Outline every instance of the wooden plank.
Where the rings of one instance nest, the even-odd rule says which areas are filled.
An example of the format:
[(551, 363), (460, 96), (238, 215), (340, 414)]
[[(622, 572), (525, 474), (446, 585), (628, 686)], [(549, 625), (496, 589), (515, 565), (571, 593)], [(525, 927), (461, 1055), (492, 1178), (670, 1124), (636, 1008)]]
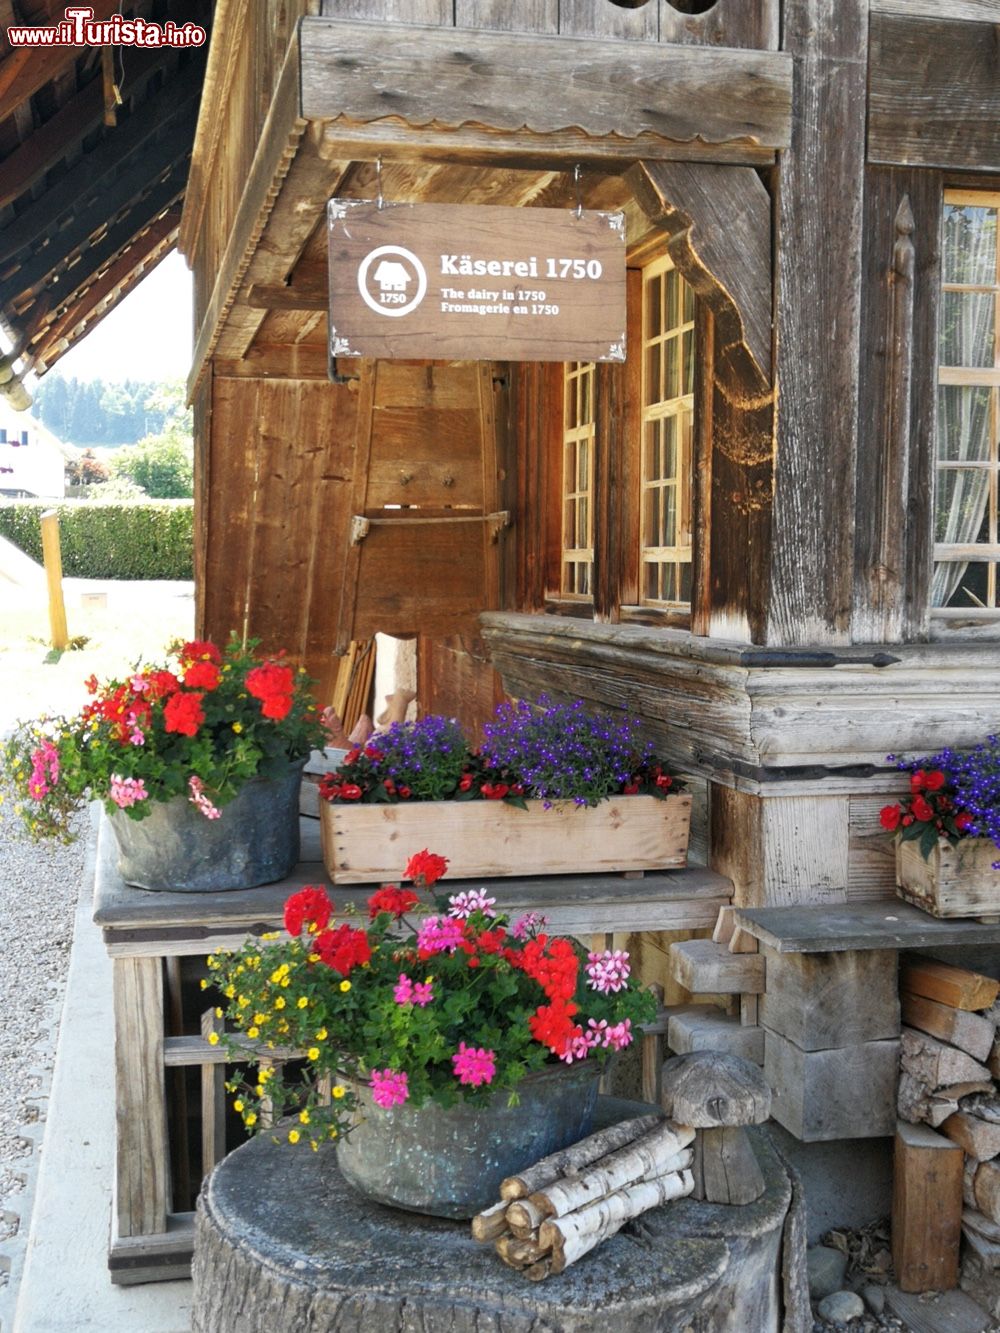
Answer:
[(853, 576), (853, 484), (857, 439), (859, 346), (868, 14), (867, 0), (842, 0), (834, 8), (822, 0), (790, 0), (784, 6), (784, 49), (796, 58), (798, 98), (791, 147), (783, 157), (777, 223), (778, 379), (781, 385), (774, 498), (772, 575), (767, 642), (773, 644), (848, 642)]
[(942, 6), (941, 0), (871, 0), (872, 14), (887, 14), (916, 19), (941, 19), (943, 10), (947, 19), (996, 23), (1000, 21), (1000, 0), (947, 0), (946, 6)]
[(894, 1177), (892, 1227), (892, 1251), (896, 1277), (901, 1289), (908, 1292), (945, 1291), (957, 1286), (961, 1229), (963, 1154), (957, 1145), (926, 1127), (901, 1123), (897, 1127), (894, 1151)]
[(1000, 853), (989, 838), (965, 838), (955, 845), (941, 838), (926, 857), (910, 842), (902, 844), (897, 853), (897, 883), (900, 895), (924, 910), (941, 919), (993, 916), (1000, 913), (1000, 873), (992, 868)]
[(608, 5), (604, 0), (559, 0), (559, 33), (577, 36), (623, 39), (639, 42), (655, 42), (659, 36), (658, 5), (649, 3), (639, 6)]
[(871, 21), (871, 53), (868, 113), (868, 151), (871, 162), (986, 171), (1000, 170), (1000, 139), (995, 130), (1000, 111), (1000, 85), (997, 80), (993, 42), (996, 17), (989, 23), (969, 22), (946, 15), (918, 19), (893, 13), (873, 13)]
[(954, 1008), (905, 990), (900, 997), (902, 1018), (905, 1023), (959, 1048), (981, 1063), (988, 1060), (993, 1045), (995, 1029), (993, 1024), (980, 1015)]
[(759, 954), (736, 955), (711, 940), (691, 940), (672, 944), (670, 950), (671, 962), (675, 979), (689, 991), (695, 994), (719, 993), (724, 994), (762, 994), (765, 988), (765, 957)]
[(765, 1030), (765, 1075), (773, 1091), (772, 1117), (803, 1142), (810, 1142), (852, 1138), (884, 1137), (894, 1132), (896, 1121), (895, 1099), (900, 1047), (899, 1040), (874, 1041), (837, 1049), (806, 1052), (779, 1034)]
[[(452, 130), (468, 121), (506, 131), (558, 132), (574, 127), (594, 137), (616, 134), (629, 139), (645, 133), (683, 142), (698, 136), (712, 144), (740, 138), (774, 149), (789, 142), (791, 69), (788, 56), (778, 52), (734, 51), (538, 35), (463, 33), (462, 60), (455, 60), (455, 34), (436, 28), (408, 31), (406, 45), (387, 50), (383, 25), (305, 17), (300, 28), (302, 115), (317, 120), (347, 115), (360, 124), (383, 119), (388, 98), (396, 115), (411, 124), (426, 125), (433, 121)], [(524, 71), (528, 68), (535, 88), (560, 87), (560, 99), (526, 98)]]
[(761, 0), (749, 5), (722, 4), (713, 6), (703, 14), (682, 13), (670, 0), (659, 0), (659, 39), (666, 42), (766, 49), (778, 49), (780, 40), (780, 6), (777, 0)]
[(764, 1059), (764, 1031), (760, 1028), (742, 1026), (737, 1018), (711, 1005), (684, 1006), (670, 1012), (668, 1031), (668, 1044), (675, 1053), (682, 1054), (694, 1051), (718, 1051), (737, 1056), (762, 1066)]
[(899, 1037), (900, 1027), (896, 953), (889, 950), (809, 954), (781, 954), (766, 950), (767, 990), (759, 1001), (759, 1023), (784, 1036), (806, 1051), (848, 1046), (862, 1042)]
[(369, 806), (322, 803), (320, 813), (327, 870), (335, 884), (385, 881), (401, 874), (400, 857), (411, 844), (446, 848), (455, 877), (501, 877), (531, 874), (563, 873), (580, 866), (592, 872), (657, 869), (685, 864), (691, 797), (668, 797), (666, 801), (636, 796), (606, 801), (593, 808), (576, 808), (567, 802), (556, 802), (546, 811), (540, 801), (530, 801), (526, 811), (497, 802), (488, 809), (478, 803), (434, 802)]
[(371, 19), (383, 22), (452, 25), (454, 21), (452, 0), (321, 0), (321, 14), (328, 16), (338, 15), (351, 19)]
[[(223, 1066), (207, 1061), (201, 1065), (201, 1140), (202, 1172), (205, 1177), (226, 1154), (225, 1122), (226, 1118), (225, 1091), (225, 1071)], [(210, 1034), (220, 1035), (224, 1030), (224, 1019), (217, 1017), (211, 1009), (201, 1016), (201, 1032), (206, 1044), (213, 1052), (216, 1048), (207, 1041)]]
[(631, 171), (627, 179), (647, 215), (668, 234), (667, 248), (677, 267), (694, 291), (712, 310), (722, 343), (732, 357), (741, 345), (753, 363), (748, 377), (757, 394), (769, 394), (772, 350), (771, 200), (757, 173), (748, 168), (715, 166), (686, 163), (642, 163)]
[(905, 989), (955, 1008), (970, 1011), (988, 1009), (1000, 994), (1000, 982), (975, 972), (927, 958), (911, 958), (906, 960), (902, 968), (901, 983)]
[(902, 1067), (930, 1090), (965, 1082), (989, 1081), (990, 1071), (966, 1053), (915, 1029), (903, 1027), (901, 1035), (902, 1051)]
[(989, 1314), (962, 1290), (944, 1291), (938, 1299), (930, 1302), (922, 1301), (919, 1294), (907, 1294), (892, 1285), (885, 1289), (887, 1310), (903, 1322), (909, 1333), (983, 1333), (992, 1322)]
[[(560, 0), (530, 0), (529, 4), (521, 3), (512, 6), (509, 0), (455, 0), (455, 27), (460, 28), (485, 28), (500, 31), (529, 31), (555, 33), (559, 30)], [(336, 12), (341, 12), (338, 4)]]
[[(851, 949), (914, 949), (1000, 943), (1000, 927), (968, 921), (939, 921), (904, 903), (897, 901), (814, 907), (737, 908), (738, 922), (766, 945), (783, 954), (813, 953)], [(961, 987), (949, 986), (942, 992), (940, 978), (935, 984), (935, 993), (922, 989), (920, 993), (946, 1004), (965, 993)], [(978, 981), (970, 993), (973, 999), (986, 999), (994, 982), (981, 991)], [(987, 1003), (961, 1007), (987, 1008)], [(913, 989), (904, 974), (903, 986)]]
[(117, 958), (113, 965), (113, 998), (115, 1021), (115, 1077), (117, 1118), (115, 1199), (118, 1235), (122, 1237), (166, 1231), (169, 1187), (165, 1083), (163, 1057), (164, 1023), (162, 961), (158, 958)]

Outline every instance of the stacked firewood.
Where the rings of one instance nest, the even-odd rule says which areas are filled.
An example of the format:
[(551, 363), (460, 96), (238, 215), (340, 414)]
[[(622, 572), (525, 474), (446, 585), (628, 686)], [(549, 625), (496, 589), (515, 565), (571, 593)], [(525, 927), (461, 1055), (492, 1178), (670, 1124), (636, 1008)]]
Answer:
[(978, 973), (928, 959), (916, 958), (903, 965), (901, 1001), (903, 1028), (898, 1110), (901, 1120), (927, 1123), (964, 1150), (965, 1174), (963, 1229), (976, 1232), (995, 1246), (1000, 1236), (1000, 982)]
[(482, 1243), (493, 1242), (500, 1258), (535, 1282), (559, 1273), (645, 1211), (690, 1194), (695, 1187), (692, 1172), (694, 1129), (680, 1126), (654, 1113), (620, 1122), (544, 1159), (500, 1184), (500, 1202), (472, 1219), (472, 1235)]

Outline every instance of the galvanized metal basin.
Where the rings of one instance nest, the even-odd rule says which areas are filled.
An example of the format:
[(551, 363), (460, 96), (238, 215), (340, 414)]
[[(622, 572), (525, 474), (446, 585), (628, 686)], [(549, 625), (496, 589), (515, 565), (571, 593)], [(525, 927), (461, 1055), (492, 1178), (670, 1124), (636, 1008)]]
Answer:
[(358, 1123), (337, 1146), (338, 1165), (345, 1179), (367, 1198), (402, 1209), (446, 1218), (469, 1218), (497, 1201), (500, 1182), (506, 1177), (585, 1136), (591, 1127), (602, 1068), (590, 1060), (576, 1065), (559, 1065), (528, 1076), (518, 1085), (519, 1105), (508, 1107), (509, 1092), (498, 1093), (487, 1107), (460, 1103), (447, 1109), (432, 1102), (418, 1109), (405, 1105), (384, 1109), (373, 1104), (367, 1086), (358, 1086)]
[(252, 778), (214, 820), (207, 819), (184, 796), (151, 804), (150, 813), (141, 821), (132, 820), (122, 811), (109, 816), (119, 849), (118, 869), (126, 883), (142, 889), (187, 892), (210, 892), (248, 888), (280, 880), (288, 874), (299, 858), (299, 793), (304, 760), (291, 766), (285, 776), (277, 779)]

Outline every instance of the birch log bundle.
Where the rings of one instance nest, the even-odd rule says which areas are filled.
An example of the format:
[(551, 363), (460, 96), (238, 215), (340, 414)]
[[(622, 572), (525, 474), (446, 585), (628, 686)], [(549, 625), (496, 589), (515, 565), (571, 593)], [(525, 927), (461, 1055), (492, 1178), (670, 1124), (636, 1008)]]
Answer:
[(618, 1123), (546, 1158), (501, 1184), (501, 1201), (472, 1220), (472, 1235), (478, 1242), (493, 1243), (500, 1258), (535, 1282), (560, 1272), (619, 1231), (626, 1222), (648, 1210), (691, 1193), (694, 1187), (692, 1172), (694, 1129), (680, 1126), (653, 1114)]

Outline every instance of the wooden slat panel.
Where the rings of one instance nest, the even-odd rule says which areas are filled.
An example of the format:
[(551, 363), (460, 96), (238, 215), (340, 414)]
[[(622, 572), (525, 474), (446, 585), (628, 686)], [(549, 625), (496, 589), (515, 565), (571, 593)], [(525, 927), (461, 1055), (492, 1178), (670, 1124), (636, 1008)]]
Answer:
[[(471, 33), (463, 42), (463, 60), (455, 61), (455, 35), (433, 28), (408, 32), (406, 44), (387, 48), (382, 26), (306, 17), (300, 30), (303, 116), (322, 119), (348, 115), (360, 123), (383, 119), (390, 96), (393, 112), (411, 124), (460, 126), (468, 120), (502, 130), (547, 132), (578, 128), (593, 136), (654, 134), (683, 142), (697, 136), (710, 143), (745, 138), (767, 147), (784, 147), (789, 140), (791, 66), (784, 53), (719, 50), (513, 34)], [(526, 105), (523, 69), (530, 67), (539, 96)], [(554, 85), (561, 90), (557, 102), (540, 94)]]
[(441, 714), (455, 718), (472, 738), (480, 738), (482, 724), (491, 717), (504, 696), (502, 685), (480, 640), (473, 637), (452, 636), (439, 639), (421, 637), (418, 654), (418, 699), (422, 714)]
[(947, 0), (943, 5), (942, 0), (871, 0), (872, 15), (888, 14), (911, 18), (939, 19), (946, 16), (948, 19), (1000, 23), (1000, 0)]
[(765, 49), (778, 49), (780, 37), (780, 0), (719, 0), (706, 14), (696, 15), (680, 13), (669, 0), (659, 0), (659, 35), (661, 41)]
[(508, 0), (455, 0), (455, 15), (456, 27), (484, 28), (502, 31), (529, 31), (555, 33), (559, 28), (559, 0), (517, 0), (516, 4)]
[[(118, 1107), (116, 1188), (117, 1234), (121, 1237), (165, 1231), (169, 1192), (165, 1081), (163, 1062), (164, 1018), (161, 958), (117, 958), (113, 965), (116, 1101)], [(125, 1108), (141, 1109), (141, 1113), (130, 1114)]]
[(376, 436), (368, 485), (367, 512), (374, 514), (388, 504), (482, 509), (481, 447), (478, 407), (454, 408), (387, 408), (379, 404), (375, 421)]
[(869, 160), (874, 162), (1000, 171), (1000, 135), (996, 132), (1000, 113), (1000, 85), (993, 25), (938, 19), (911, 19), (894, 14), (872, 14), (868, 142)]
[(657, 4), (648, 2), (637, 8), (625, 8), (605, 0), (559, 0), (559, 32), (564, 34), (655, 42), (659, 34), (659, 26)]
[(348, 19), (367, 19), (392, 23), (437, 24), (443, 26), (451, 26), (453, 22), (453, 0), (322, 0), (320, 12), (324, 16)]
[(784, 7), (784, 48), (796, 57), (797, 112), (791, 148), (783, 158), (779, 201), (777, 297), (780, 399), (774, 503), (772, 576), (767, 642), (777, 644), (842, 642), (848, 638), (852, 583), (852, 511), (857, 429), (865, 83), (868, 23), (868, 0), (842, 0), (833, 8), (823, 0), (789, 0)]
[[(72, 67), (78, 59), (87, 53), (87, 48), (55, 46), (38, 48), (26, 47), (13, 50), (0, 63), (0, 123), (13, 114), (19, 106), (36, 93), (47, 83)], [(107, 19), (119, 9), (119, 0), (89, 0), (95, 22)]]

